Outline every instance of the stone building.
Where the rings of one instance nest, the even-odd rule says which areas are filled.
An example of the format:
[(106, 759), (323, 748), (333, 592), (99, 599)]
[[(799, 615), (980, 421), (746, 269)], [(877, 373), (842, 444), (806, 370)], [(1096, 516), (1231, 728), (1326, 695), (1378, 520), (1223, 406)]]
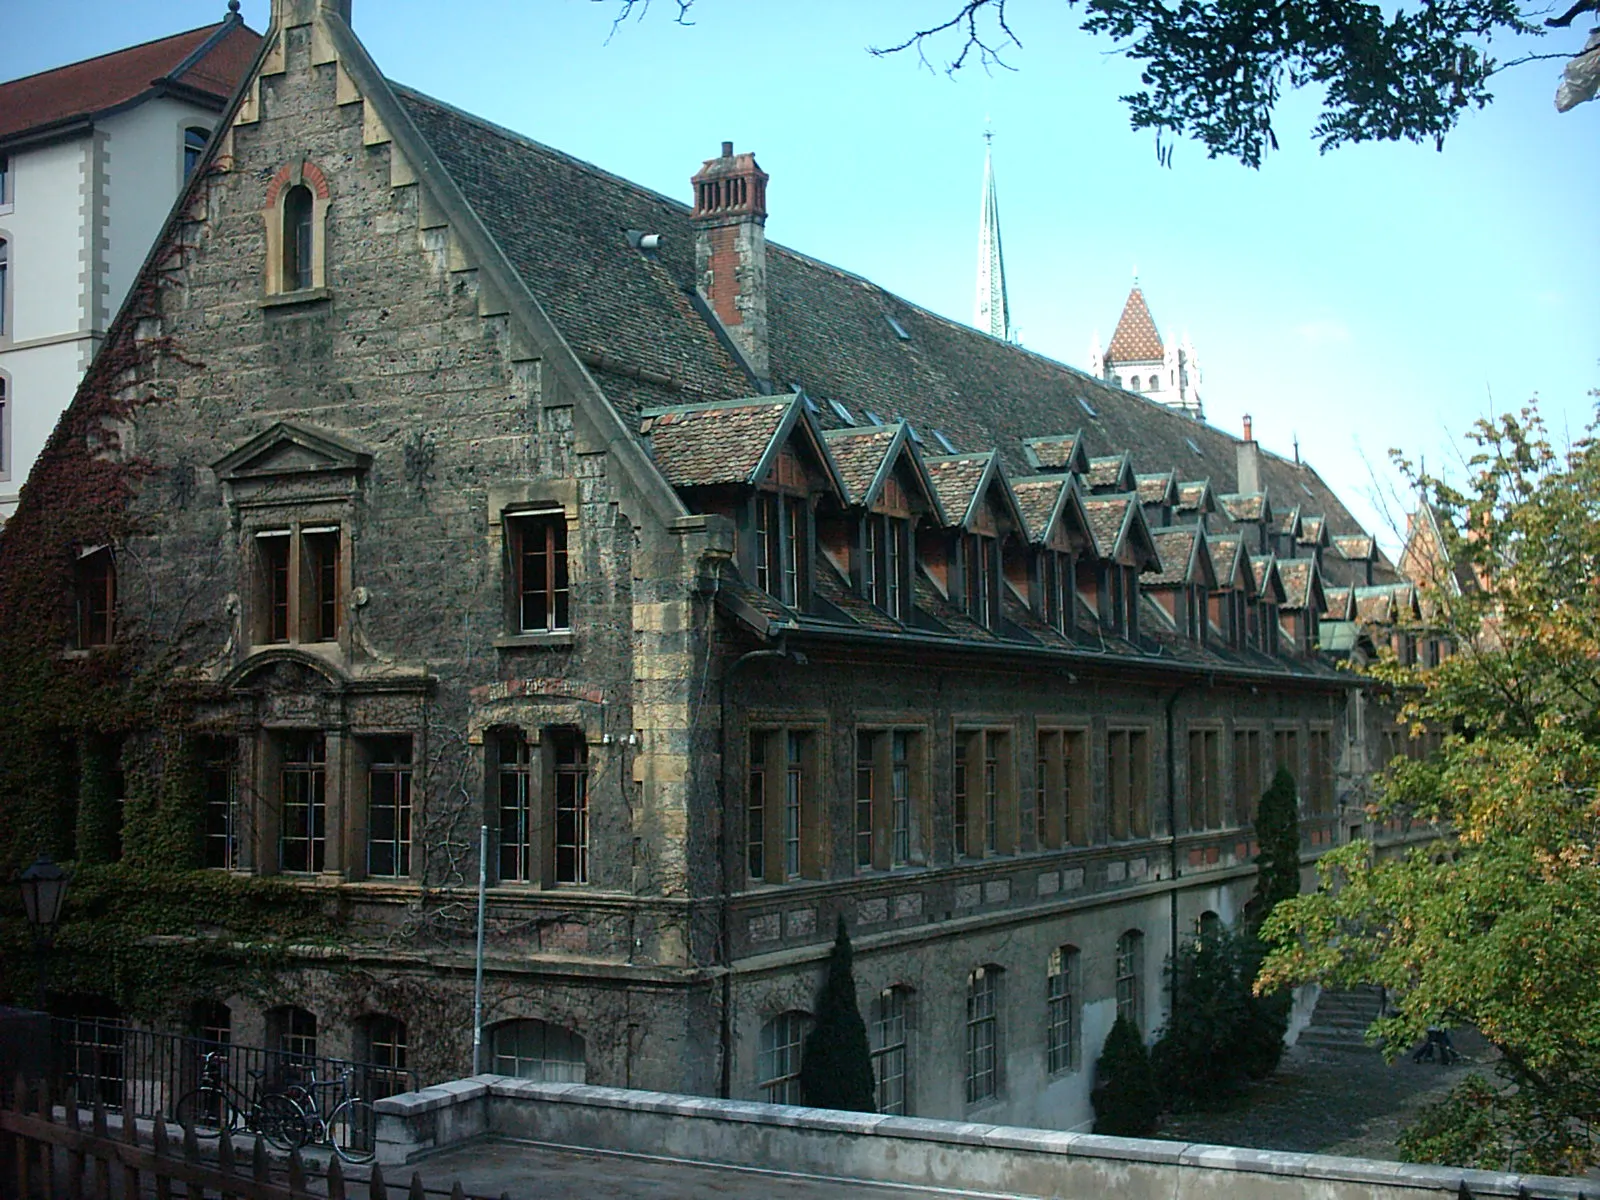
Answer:
[(1196, 352), (1187, 334), (1175, 342), (1163, 342), (1140, 287), (1136, 279), (1109, 345), (1102, 351), (1097, 334), (1090, 347), (1090, 373), (1134, 392), (1148, 395), (1154, 400), (1203, 421), (1205, 416), (1201, 394), (1202, 373)]
[(1316, 642), (1328, 588), (1383, 585), (1393, 572), (1317, 473), (1111, 384), (932, 314), (862, 279), (764, 239), (769, 178), (729, 142), (694, 174), (689, 207), (386, 80), (351, 31), (348, 0), (277, 0), (263, 51), (145, 268), (163, 272), (148, 312), (124, 312), (113, 334), (154, 348), (133, 386), (145, 397), (114, 444), (151, 465), (132, 501), (142, 532), (95, 554), (122, 603), (79, 627), (80, 649), (183, 627), (205, 766), (207, 864), (322, 888), (349, 919), (344, 947), (284, 971), (278, 1005), (197, 996), (235, 1039), (399, 1059), (449, 1078), (469, 1064), (472, 926), (479, 826), (490, 828), (487, 1065), (505, 1074), (792, 1101), (801, 1040), (836, 920), (849, 925), (884, 1108), (921, 1115), (1081, 1126), (1099, 1043), (1120, 1010), (1153, 1036), (1164, 1020), (1163, 960), (1207, 913), (1234, 920), (1253, 888), (1251, 807), (1280, 762), (1300, 779), (1308, 857), (1361, 827), (1345, 799), (1374, 766), (1366, 711)]
[(260, 36), (242, 23), (235, 4), (221, 22), (66, 66), (0, 84), (0, 521), (14, 512), (18, 490), (97, 349), (175, 199), (200, 157), (226, 103), (260, 45)]

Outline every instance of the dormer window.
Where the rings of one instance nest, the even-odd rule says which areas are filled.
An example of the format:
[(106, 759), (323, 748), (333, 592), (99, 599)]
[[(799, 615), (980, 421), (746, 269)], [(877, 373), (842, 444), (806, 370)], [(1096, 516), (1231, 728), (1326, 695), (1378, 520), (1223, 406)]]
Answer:
[(1041, 551), (1040, 579), (1043, 596), (1042, 612), (1047, 622), (1060, 633), (1070, 637), (1075, 624), (1074, 601), (1074, 581), (1075, 569), (1071, 554), (1051, 549)]
[(977, 534), (968, 534), (963, 538), (964, 597), (966, 613), (977, 623), (987, 628), (992, 627), (999, 603), (998, 588), (998, 553), (995, 539)]
[(908, 519), (880, 513), (869, 513), (863, 519), (861, 588), (863, 597), (897, 620), (904, 620), (909, 606), (906, 601), (909, 585), (906, 566), (909, 562), (910, 523)]

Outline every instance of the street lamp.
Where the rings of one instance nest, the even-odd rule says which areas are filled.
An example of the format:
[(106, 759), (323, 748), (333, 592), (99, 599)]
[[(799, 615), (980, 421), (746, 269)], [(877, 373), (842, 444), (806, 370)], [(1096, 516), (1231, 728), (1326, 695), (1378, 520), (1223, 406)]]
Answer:
[(72, 874), (41, 853), (36, 861), (18, 876), (26, 917), (39, 958), (38, 1009), (44, 1012), (46, 999), (46, 952), (52, 947)]

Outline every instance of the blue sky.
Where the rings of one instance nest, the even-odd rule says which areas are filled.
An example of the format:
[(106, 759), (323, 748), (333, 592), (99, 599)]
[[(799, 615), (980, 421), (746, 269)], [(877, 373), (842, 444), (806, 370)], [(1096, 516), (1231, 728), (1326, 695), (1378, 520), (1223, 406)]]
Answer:
[[(1319, 154), (1308, 136), (1316, 106), (1298, 94), (1282, 106), (1276, 124), (1282, 149), (1259, 172), (1207, 158), (1197, 145), (1180, 141), (1170, 170), (1157, 165), (1151, 135), (1132, 132), (1117, 96), (1137, 85), (1136, 67), (1076, 30), (1076, 16), (1061, 0), (1012, 0), (1012, 22), (1025, 46), (1009, 55), (1017, 71), (966, 71), (954, 81), (906, 56), (878, 60), (866, 52), (952, 10), (952, 0), (697, 0), (692, 28), (675, 25), (671, 0), (611, 34), (611, 0), (548, 0), (517, 4), (472, 0), (355, 0), (354, 28), (389, 76), (685, 201), (689, 175), (727, 139), (755, 151), (770, 176), (768, 237), (875, 280), (914, 302), (960, 320), (971, 320), (984, 122), (992, 121), (1012, 316), (1026, 346), (1082, 367), (1093, 332), (1108, 340), (1136, 269), (1163, 336), (1191, 335), (1202, 359), (1208, 420), (1235, 433), (1247, 411), (1264, 446), (1288, 454), (1293, 443), (1382, 535), (1368, 464), (1385, 480), (1390, 447), (1448, 462), (1473, 418), (1540, 396), (1558, 434), (1587, 424), (1600, 374), (1600, 102), (1558, 116), (1552, 104), (1560, 63), (1540, 61), (1500, 75), (1496, 104), (1466, 119), (1439, 154), (1431, 146), (1374, 145)], [(14, 77), (217, 19), (223, 0), (61, 0), (12, 8), (0, 46), (0, 78)], [(1531, 47), (1540, 52), (1578, 46), (1582, 36), (1563, 32)], [(265, 29), (268, 0), (243, 0), (246, 21)]]

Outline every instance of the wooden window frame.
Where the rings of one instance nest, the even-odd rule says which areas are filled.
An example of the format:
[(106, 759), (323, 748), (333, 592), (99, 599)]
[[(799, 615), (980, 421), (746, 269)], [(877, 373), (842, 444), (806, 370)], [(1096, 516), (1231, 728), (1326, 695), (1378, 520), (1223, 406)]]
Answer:
[(799, 1089), (804, 1040), (814, 1018), (802, 1010), (787, 1010), (772, 1017), (762, 1025), (759, 1036), (757, 1060), (757, 1088), (764, 1103), (798, 1105), (804, 1103)]
[(100, 546), (84, 550), (74, 563), (75, 649), (88, 650), (112, 645), (116, 637), (117, 589), (116, 561), (110, 546)]
[(1142, 1036), (1144, 1031), (1145, 1007), (1144, 989), (1145, 975), (1145, 937), (1142, 931), (1131, 928), (1119, 936), (1115, 947), (1114, 968), (1116, 1014), (1121, 1017), (1127, 1017)]
[(1039, 725), (1036, 731), (1035, 780), (1035, 837), (1038, 850), (1052, 850), (1088, 845), (1090, 841), (1090, 809), (1089, 730), (1085, 725)]
[(1263, 730), (1260, 726), (1235, 724), (1233, 731), (1230, 755), (1230, 767), (1236, 823), (1241, 826), (1253, 824), (1258, 804), (1265, 787), (1263, 780)]
[[(358, 743), (366, 764), (366, 874), (368, 878), (405, 879), (412, 875), (414, 799), (414, 743), (409, 733), (360, 738)], [(388, 819), (380, 822), (379, 816), (386, 813)]]
[(956, 860), (1015, 855), (1020, 851), (1020, 807), (1014, 729), (1010, 726), (982, 724), (958, 724), (954, 732), (952, 781), (953, 856)]
[(926, 730), (925, 726), (874, 722), (856, 726), (853, 759), (854, 801), (853, 846), (856, 872), (883, 871), (926, 864), (923, 825), (926, 809)]
[[(823, 813), (822, 758), (825, 730), (818, 722), (752, 721), (746, 733), (745, 778), (745, 859), (747, 887), (826, 878), (827, 862)], [(760, 857), (764, 875), (758, 879), (751, 872), (757, 861), (750, 839), (757, 806), (753, 803), (751, 788), (762, 787), (759, 810), (763, 829)], [(764, 759), (755, 756), (757, 745), (763, 747)]]
[[(286, 874), (317, 874), (327, 869), (329, 759), (326, 735), (317, 730), (301, 730), (282, 733), (278, 766), (278, 803), (279, 821), (277, 859), (278, 872)], [(290, 814), (304, 809), (304, 821), (291, 823)], [(296, 743), (304, 739), (304, 759), (290, 756), (303, 751)], [(305, 847), (304, 855), (289, 852), (303, 843)]]
[(1150, 820), (1151, 736), (1147, 726), (1112, 726), (1106, 732), (1109, 835), (1112, 841), (1136, 841), (1150, 837)]
[(1001, 1016), (1003, 1009), (1003, 969), (993, 964), (986, 964), (969, 972), (966, 996), (965, 1046), (965, 1102), (968, 1108), (999, 1100), (1003, 1094), (1004, 1059)]
[(1187, 791), (1185, 814), (1188, 830), (1194, 832), (1221, 829), (1224, 823), (1222, 790), (1221, 727), (1216, 725), (1189, 724), (1187, 732), (1186, 781)]
[(879, 1113), (904, 1116), (911, 1114), (912, 1038), (914, 1026), (914, 990), (899, 984), (881, 990), (873, 1001), (869, 1029), (876, 1109)]
[(264, 525), (249, 532), (253, 579), (252, 643), (258, 645), (332, 644), (343, 640), (346, 625), (347, 587), (345, 524), (335, 521), (294, 521)]
[(202, 780), (202, 795), (205, 808), (203, 865), (208, 869), (235, 870), (242, 866), (242, 824), (239, 800), (239, 751), (237, 739), (230, 737), (208, 736), (201, 739), (199, 746)]
[[(507, 609), (508, 630), (512, 635), (566, 633), (572, 631), (572, 563), (571, 544), (572, 524), (564, 508), (546, 508), (508, 511), (504, 516), (507, 553), (508, 604)], [(537, 564), (542, 571), (543, 585), (528, 578)]]

